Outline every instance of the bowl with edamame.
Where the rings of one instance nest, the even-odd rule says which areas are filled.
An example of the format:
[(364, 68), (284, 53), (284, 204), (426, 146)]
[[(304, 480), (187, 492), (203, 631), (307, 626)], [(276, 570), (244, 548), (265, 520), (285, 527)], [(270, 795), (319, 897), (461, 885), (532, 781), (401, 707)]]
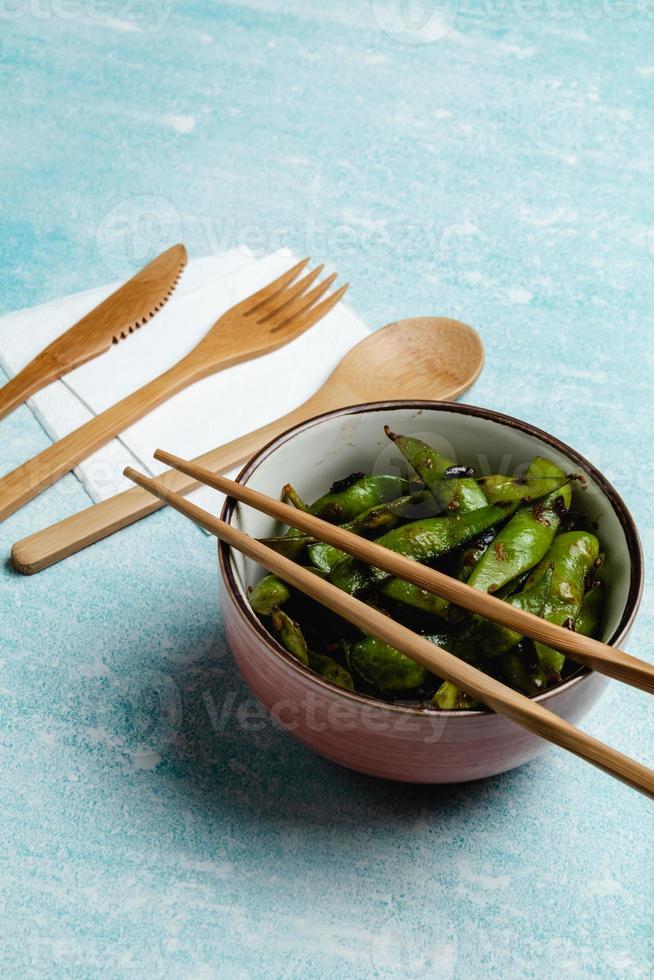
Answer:
[[(622, 646), (635, 617), (643, 585), (642, 556), (635, 524), (620, 496), (596, 468), (563, 442), (524, 422), (496, 412), (455, 403), (401, 401), (360, 405), (319, 416), (288, 431), (259, 452), (244, 468), (238, 480), (371, 539), (565, 627)], [(396, 780), (437, 783), (480, 779), (516, 767), (543, 751), (548, 745), (372, 636), (368, 636), (244, 557), (220, 545), (221, 601), (228, 641), (245, 680), (276, 721), (317, 752), (356, 771)], [(366, 602), (574, 723), (584, 716), (605, 689), (606, 678), (545, 647), (278, 523), (260, 512), (227, 501), (223, 518)]]

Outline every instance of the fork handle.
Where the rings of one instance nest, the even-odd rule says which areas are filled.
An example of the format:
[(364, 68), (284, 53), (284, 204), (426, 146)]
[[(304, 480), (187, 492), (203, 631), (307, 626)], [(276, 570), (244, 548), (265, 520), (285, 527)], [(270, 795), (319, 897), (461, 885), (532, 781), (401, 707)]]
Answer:
[(0, 521), (9, 516), (126, 428), (188, 385), (198, 377), (196, 362), (187, 356), (174, 366), (116, 404), (93, 418), (2, 478), (0, 482)]
[[(163, 507), (164, 503), (139, 487), (135, 487), (91, 506), (49, 527), (35, 533), (15, 543), (12, 549), (12, 561), (16, 570), (24, 574), (36, 573), (154, 512)], [(337, 408), (337, 404), (327, 405), (316, 396), (312, 397), (284, 416), (247, 434), (229, 442), (196, 458), (194, 462), (218, 473), (224, 472), (244, 462), (269, 442), (291, 426), (302, 422), (328, 407)], [(175, 470), (167, 470), (157, 479), (167, 487), (180, 494), (186, 494), (199, 486), (195, 480)], [(346, 396), (342, 404), (349, 403)]]

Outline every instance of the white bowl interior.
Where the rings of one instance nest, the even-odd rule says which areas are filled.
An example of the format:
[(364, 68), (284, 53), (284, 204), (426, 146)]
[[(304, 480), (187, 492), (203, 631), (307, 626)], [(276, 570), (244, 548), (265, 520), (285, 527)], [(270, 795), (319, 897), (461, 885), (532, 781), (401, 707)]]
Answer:
[[(579, 464), (557, 448), (530, 432), (506, 423), (470, 414), (456, 406), (410, 408), (391, 405), (323, 419), (294, 433), (261, 460), (247, 480), (248, 485), (278, 499), (284, 483), (291, 482), (304, 500), (310, 502), (325, 492), (334, 481), (357, 471), (376, 474), (386, 473), (408, 475), (407, 466), (396, 447), (384, 434), (384, 424), (397, 432), (422, 438), (457, 462), (473, 466), (477, 474), (521, 472), (536, 455), (547, 456), (568, 472), (583, 472)], [(590, 474), (586, 473), (586, 488), (573, 484), (573, 506), (597, 522), (597, 533), (606, 556), (604, 577), (608, 585), (607, 603), (602, 638), (606, 641), (616, 634), (628, 600), (632, 570), (626, 535), (613, 504)], [(284, 531), (275, 521), (251, 508), (237, 506), (231, 521), (253, 537), (265, 537)], [(265, 573), (253, 562), (233, 552), (232, 560), (238, 585), (243, 595)]]

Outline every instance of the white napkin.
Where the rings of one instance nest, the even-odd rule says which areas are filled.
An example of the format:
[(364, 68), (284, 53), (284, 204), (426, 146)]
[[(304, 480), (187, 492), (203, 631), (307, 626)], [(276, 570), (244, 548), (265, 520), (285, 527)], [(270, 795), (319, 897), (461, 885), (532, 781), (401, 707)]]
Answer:
[[(275, 352), (218, 373), (177, 394), (84, 461), (75, 471), (94, 501), (102, 500), (132, 485), (121, 475), (125, 465), (135, 465), (156, 476), (164, 467), (151, 457), (157, 445), (188, 458), (195, 456), (278, 418), (306, 399), (322, 384), (345, 353), (368, 334), (366, 326), (342, 300), (327, 316), (299, 338)], [(287, 252), (273, 254), (256, 261), (246, 249), (236, 249), (221, 256), (211, 256), (189, 262), (171, 299), (160, 313), (133, 335), (32, 397), (28, 404), (52, 439), (58, 439), (172, 366), (196, 344), (223, 312), (282, 273), (297, 260)], [(119, 285), (115, 283), (0, 318), (0, 364), (11, 377), (39, 351), (113, 291)], [(204, 489), (193, 498), (214, 512), (220, 505), (220, 495)]]

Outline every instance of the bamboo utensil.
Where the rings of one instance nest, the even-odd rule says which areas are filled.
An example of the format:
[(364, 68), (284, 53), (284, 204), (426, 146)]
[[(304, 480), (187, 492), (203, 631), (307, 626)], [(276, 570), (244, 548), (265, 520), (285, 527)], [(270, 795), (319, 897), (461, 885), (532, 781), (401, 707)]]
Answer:
[(336, 278), (334, 274), (313, 288), (309, 289), (322, 270), (322, 265), (295, 282), (310, 260), (306, 258), (280, 277), (223, 314), (193, 350), (167, 371), (57, 442), (0, 480), (0, 520), (4, 519), (116, 435), (178, 392), (199, 380), (226, 368), (277, 349), (301, 334), (330, 310), (345, 292), (346, 285), (320, 301)]
[[(321, 388), (310, 398), (291, 412), (271, 423), (196, 458), (195, 462), (216, 472), (223, 472), (243, 462), (283, 431), (316, 415), (357, 403), (396, 398), (452, 400), (469, 388), (480, 374), (483, 364), (483, 348), (477, 332), (462, 322), (445, 318), (424, 317), (402, 320), (388, 325), (361, 341), (342, 360)], [(164, 503), (138, 486), (86, 509), (15, 543), (12, 550), (14, 568), (25, 574), (35, 573), (161, 508)], [(198, 485), (194, 479), (172, 469), (158, 478), (172, 491), (187, 494)]]
[[(128, 467), (125, 475), (219, 538), (347, 620), (406, 654), (435, 674), (455, 684), (494, 710), (545, 739), (564, 748), (648, 796), (654, 799), (654, 771), (588, 735), (534, 701), (517, 692), (396, 622), (381, 612), (344, 592), (234, 527), (217, 518), (171, 491), (159, 481), (147, 477)], [(305, 514), (242, 485), (207, 473), (207, 484), (227, 491), (236, 499), (339, 547), (360, 558), (425, 587), (425, 580), (416, 573), (417, 563), (309, 515)], [(431, 582), (431, 590), (448, 599), (457, 594), (469, 610), (478, 611), (481, 604), (472, 602), (473, 589), (437, 573), (438, 577)], [(553, 634), (542, 631), (546, 624), (529, 615), (529, 635), (550, 643)], [(505, 605), (491, 596), (484, 596), (493, 619), (508, 625), (518, 625), (499, 612), (497, 607)], [(201, 469), (160, 451), (158, 457), (195, 470), (195, 479), (204, 479)], [(562, 649), (557, 630), (555, 645)], [(541, 623), (538, 630), (531, 620)], [(608, 648), (611, 654), (620, 653)]]
[(177, 244), (159, 255), (79, 321), (45, 348), (0, 390), (0, 420), (32, 395), (53, 381), (99, 355), (146, 323), (163, 307), (172, 293), (187, 262), (185, 245)]

